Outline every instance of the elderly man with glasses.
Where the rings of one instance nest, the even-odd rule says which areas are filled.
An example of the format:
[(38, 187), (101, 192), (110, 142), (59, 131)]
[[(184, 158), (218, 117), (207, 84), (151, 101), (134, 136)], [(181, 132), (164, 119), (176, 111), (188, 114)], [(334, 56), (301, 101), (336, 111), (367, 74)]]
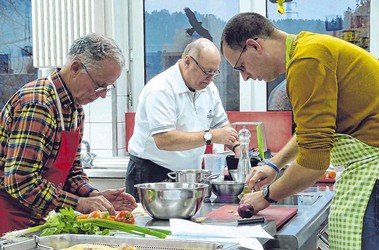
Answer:
[[(167, 173), (180, 170), (195, 169), (199, 168), (198, 157), (204, 153), (207, 144), (216, 143), (226, 145), (231, 148), (238, 143), (237, 132), (231, 126), (221, 102), (218, 90), (213, 81), (218, 74), (221, 60), (220, 52), (212, 42), (204, 38), (200, 38), (187, 45), (180, 60), (174, 65), (150, 80), (146, 85), (141, 93), (136, 113), (134, 132), (129, 142), (130, 160), (126, 177), (126, 185), (127, 191), (136, 195), (134, 185), (141, 183), (164, 181), (167, 177)], [(235, 147), (238, 154), (239, 147)]]
[(6, 232), (25, 228), (43, 223), (46, 216), (50, 211), (66, 207), (70, 207), (82, 213), (88, 213), (95, 210), (108, 211), (113, 214), (118, 210), (133, 210), (136, 206), (136, 202), (133, 196), (125, 192), (124, 188), (101, 191), (92, 186), (83, 170), (80, 158), (80, 145), (83, 133), (84, 118), (83, 105), (92, 102), (100, 97), (105, 98), (108, 91), (115, 87), (114, 82), (120, 77), (124, 62), (124, 58), (120, 49), (113, 40), (96, 34), (91, 34), (77, 39), (73, 42), (65, 65), (48, 76), (26, 84), (13, 95), (4, 107), (0, 114), (0, 236)]

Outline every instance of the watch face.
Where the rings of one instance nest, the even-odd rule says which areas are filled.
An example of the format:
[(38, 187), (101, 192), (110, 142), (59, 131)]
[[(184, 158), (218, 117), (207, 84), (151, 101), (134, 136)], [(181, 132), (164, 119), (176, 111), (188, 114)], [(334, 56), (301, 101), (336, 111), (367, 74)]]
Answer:
[(263, 195), (265, 198), (268, 194), (268, 187), (266, 186), (263, 190)]
[(207, 140), (211, 140), (212, 136), (211, 133), (207, 132), (204, 134), (204, 139)]

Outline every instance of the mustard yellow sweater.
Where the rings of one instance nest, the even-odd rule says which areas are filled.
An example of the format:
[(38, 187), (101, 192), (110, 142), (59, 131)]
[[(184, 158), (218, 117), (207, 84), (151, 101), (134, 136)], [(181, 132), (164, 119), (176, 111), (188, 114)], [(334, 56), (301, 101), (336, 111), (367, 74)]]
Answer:
[(330, 152), (334, 142), (334, 133), (341, 133), (350, 135), (371, 146), (379, 147), (379, 60), (368, 52), (352, 44), (328, 35), (315, 34), (308, 32), (300, 32), (293, 44), (290, 62), (287, 69), (287, 92), (293, 106), (294, 120), (297, 126), (296, 133), (299, 152), (296, 159), (299, 164), (305, 167), (315, 169), (326, 169), (330, 163)]

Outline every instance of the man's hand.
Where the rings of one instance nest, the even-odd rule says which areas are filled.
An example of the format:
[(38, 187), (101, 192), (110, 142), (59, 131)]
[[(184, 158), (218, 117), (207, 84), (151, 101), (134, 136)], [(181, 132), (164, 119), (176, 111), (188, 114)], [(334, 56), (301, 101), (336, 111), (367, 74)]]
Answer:
[(102, 195), (109, 201), (111, 202), (113, 206), (116, 211), (126, 210), (128, 211), (132, 211), (138, 206), (134, 197), (128, 193), (125, 192), (125, 188), (119, 188), (117, 189), (110, 189), (102, 191), (99, 193)]
[(267, 165), (261, 165), (263, 166), (258, 166), (251, 168), (251, 170), (246, 179), (246, 181), (250, 189), (255, 190), (260, 190), (263, 186), (271, 184), (276, 178), (277, 174), (277, 172), (271, 167)]
[(79, 197), (78, 202), (78, 206), (77, 204), (76, 210), (82, 213), (89, 213), (95, 210), (108, 211), (111, 215), (115, 215), (115, 211), (127, 210), (128, 211), (133, 211), (137, 206), (135, 199), (133, 196), (125, 192), (125, 188), (120, 188), (116, 189), (110, 189), (102, 191), (94, 191), (89, 194), (90, 197)]
[(87, 214), (91, 212), (96, 210), (103, 211), (108, 211), (111, 215), (115, 214), (115, 210), (112, 204), (103, 196), (99, 195), (100, 196), (88, 197), (79, 197), (78, 199), (78, 203), (75, 209), (75, 210), (84, 214)]
[(226, 126), (222, 128), (211, 129), (210, 131), (212, 134), (212, 142), (215, 143), (227, 145), (231, 145), (235, 144), (236, 141), (238, 141), (238, 134), (236, 130), (232, 127), (230, 126)]
[(252, 205), (254, 209), (254, 214), (255, 214), (271, 205), (270, 204), (270, 203), (266, 201), (263, 197), (262, 191), (258, 191), (256, 192), (255, 192), (244, 194), (242, 198), (241, 199), (240, 204), (248, 203)]

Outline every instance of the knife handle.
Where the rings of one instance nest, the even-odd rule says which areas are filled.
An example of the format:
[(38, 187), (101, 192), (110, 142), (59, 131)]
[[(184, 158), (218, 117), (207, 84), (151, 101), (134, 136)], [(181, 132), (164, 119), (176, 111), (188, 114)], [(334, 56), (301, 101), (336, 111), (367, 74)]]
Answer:
[(263, 217), (253, 217), (251, 218), (241, 218), (237, 220), (237, 224), (240, 225), (247, 224), (251, 224), (264, 223), (265, 222), (265, 218)]

